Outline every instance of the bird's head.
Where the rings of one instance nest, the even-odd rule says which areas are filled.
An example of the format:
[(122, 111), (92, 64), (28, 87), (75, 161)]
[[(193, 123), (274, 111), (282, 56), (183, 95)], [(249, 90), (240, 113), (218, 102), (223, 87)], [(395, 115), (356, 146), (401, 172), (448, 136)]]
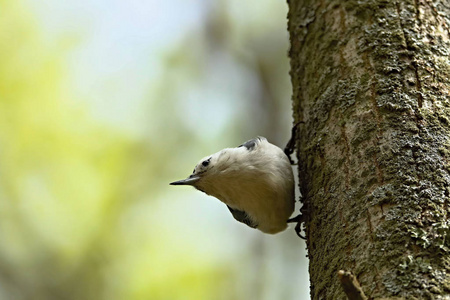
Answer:
[(215, 192), (224, 184), (226, 184), (226, 178), (232, 175), (239, 164), (235, 164), (240, 152), (245, 150), (236, 148), (228, 148), (221, 151), (201, 159), (194, 169), (193, 173), (188, 178), (170, 183), (172, 185), (189, 185), (193, 186), (197, 189), (211, 195), (217, 196)]
[(213, 157), (212, 156), (208, 156), (208, 157), (203, 158), (195, 167), (193, 172), (188, 178), (170, 183), (170, 185), (191, 185), (195, 187), (199, 180), (201, 180), (203, 177), (208, 176), (208, 172), (212, 167), (212, 166), (211, 162)]

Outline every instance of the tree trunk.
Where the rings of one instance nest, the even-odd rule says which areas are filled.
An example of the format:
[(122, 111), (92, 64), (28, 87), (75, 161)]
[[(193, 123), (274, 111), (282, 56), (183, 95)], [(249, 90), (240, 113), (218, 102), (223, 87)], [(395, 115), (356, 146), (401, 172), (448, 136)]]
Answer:
[(333, 0), (289, 0), (289, 18), (291, 70), (295, 121), (303, 120), (297, 139), (300, 184), (306, 211), (306, 232), (310, 263), (311, 293), (312, 299), (346, 299), (336, 274), (340, 270), (352, 271), (368, 299), (450, 299), (450, 233), (448, 215), (450, 156), (450, 76), (449, 51), (450, 4), (448, 0)]

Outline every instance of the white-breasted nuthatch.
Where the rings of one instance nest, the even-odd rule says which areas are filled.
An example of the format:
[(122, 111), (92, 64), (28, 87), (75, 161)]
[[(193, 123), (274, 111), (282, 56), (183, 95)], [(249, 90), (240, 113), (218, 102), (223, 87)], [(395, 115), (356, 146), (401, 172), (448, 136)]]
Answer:
[(295, 188), (293, 172), (291, 167), (290, 158), (278, 147), (270, 143), (263, 136), (248, 141), (235, 148), (227, 148), (204, 158), (197, 164), (192, 174), (186, 179), (169, 183), (173, 185), (190, 185), (207, 194), (215, 197), (226, 204), (235, 219), (251, 227), (256, 228), (265, 233), (275, 234), (286, 229), (288, 219), (294, 210), (295, 202), (294, 188)]

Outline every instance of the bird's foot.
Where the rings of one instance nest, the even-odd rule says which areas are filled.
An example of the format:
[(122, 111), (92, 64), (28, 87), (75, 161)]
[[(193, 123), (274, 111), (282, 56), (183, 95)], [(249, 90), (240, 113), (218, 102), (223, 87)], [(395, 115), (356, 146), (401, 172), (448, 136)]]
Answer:
[(291, 158), (291, 154), (294, 152), (296, 144), (296, 138), (298, 126), (299, 125), (305, 122), (303, 121), (299, 121), (292, 127), (291, 136), (291, 137), (284, 149), (284, 152), (287, 156), (292, 166), (293, 165), (295, 164), (293, 160)]
[(291, 218), (287, 220), (287, 223), (292, 223), (297, 222), (296, 226), (295, 227), (295, 231), (297, 235), (301, 238), (306, 240), (306, 237), (302, 235), (301, 234), (302, 228), (302, 224), (303, 224), (305, 220), (304, 219), (304, 215), (300, 214), (295, 217)]

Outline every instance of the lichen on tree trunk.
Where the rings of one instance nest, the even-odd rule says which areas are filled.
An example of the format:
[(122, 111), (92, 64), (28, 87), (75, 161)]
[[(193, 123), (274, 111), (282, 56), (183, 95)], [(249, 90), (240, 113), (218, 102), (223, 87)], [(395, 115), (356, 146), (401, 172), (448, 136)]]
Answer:
[(306, 225), (307, 242), (310, 261), (311, 293), (313, 299), (345, 299), (335, 273), (341, 269), (353, 271), (369, 299), (401, 297), (407, 299), (450, 299), (450, 233), (448, 216), (450, 191), (450, 59), (450, 3), (446, 0), (348, 0), (290, 0), (288, 17), (291, 46), (290, 51), (294, 117), (296, 121), (304, 120), (297, 138), (300, 184), (308, 214)]

